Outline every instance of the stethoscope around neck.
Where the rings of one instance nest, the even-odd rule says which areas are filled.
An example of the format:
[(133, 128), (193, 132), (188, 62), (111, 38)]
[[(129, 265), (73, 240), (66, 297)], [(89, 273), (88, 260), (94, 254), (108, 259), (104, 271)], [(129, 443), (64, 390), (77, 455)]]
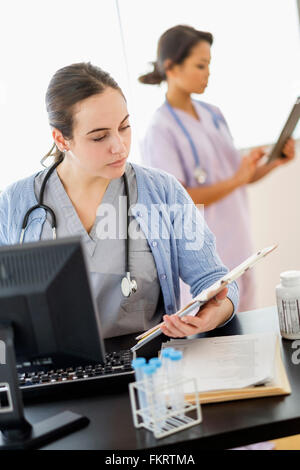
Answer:
[[(23, 219), (20, 238), (19, 243), (22, 244), (24, 240), (25, 233), (28, 222), (29, 217), (31, 213), (37, 209), (44, 209), (46, 213), (50, 213), (52, 232), (54, 241), (57, 238), (56, 233), (57, 226), (56, 217), (54, 211), (48, 206), (43, 203), (45, 187), (47, 182), (54, 171), (57, 167), (62, 161), (64, 157), (61, 157), (58, 161), (53, 164), (47, 172), (43, 180), (39, 196), (38, 203), (30, 208), (26, 213)], [(125, 264), (126, 274), (123, 278), (121, 282), (121, 289), (122, 293), (125, 297), (129, 297), (129, 296), (137, 291), (137, 284), (135, 280), (131, 279), (129, 268), (129, 250), (130, 246), (129, 227), (129, 221), (130, 223), (129, 214), (130, 204), (128, 180), (125, 171), (123, 177), (125, 189), (126, 198), (127, 202), (127, 231), (125, 255)]]

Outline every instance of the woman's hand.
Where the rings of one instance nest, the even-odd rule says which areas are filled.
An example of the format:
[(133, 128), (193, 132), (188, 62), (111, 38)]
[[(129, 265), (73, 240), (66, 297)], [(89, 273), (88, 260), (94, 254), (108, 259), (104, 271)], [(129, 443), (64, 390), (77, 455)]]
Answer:
[(237, 184), (237, 186), (241, 186), (247, 184), (251, 182), (254, 176), (257, 169), (258, 163), (265, 154), (265, 150), (260, 147), (259, 148), (253, 149), (248, 155), (244, 156), (241, 162), (240, 166), (237, 171), (233, 177)]
[(295, 141), (293, 138), (289, 138), (285, 144), (283, 148), (282, 152), (285, 157), (286, 158), (280, 158), (276, 159), (274, 166), (275, 167), (277, 167), (285, 164), (288, 163), (294, 159), (295, 155)]
[(253, 183), (260, 180), (276, 168), (290, 162), (294, 159), (295, 155), (295, 142), (293, 138), (289, 138), (283, 148), (282, 152), (285, 156), (285, 158), (279, 158), (263, 165), (257, 167), (256, 171), (250, 183)]
[(184, 317), (180, 318), (176, 315), (164, 315), (163, 319), (165, 324), (161, 326), (161, 329), (164, 334), (171, 337), (178, 338), (189, 336), (214, 329), (218, 326), (222, 324), (230, 318), (233, 312), (233, 304), (227, 297), (228, 289), (224, 288), (221, 292), (203, 306), (199, 311), (196, 316), (187, 315)]

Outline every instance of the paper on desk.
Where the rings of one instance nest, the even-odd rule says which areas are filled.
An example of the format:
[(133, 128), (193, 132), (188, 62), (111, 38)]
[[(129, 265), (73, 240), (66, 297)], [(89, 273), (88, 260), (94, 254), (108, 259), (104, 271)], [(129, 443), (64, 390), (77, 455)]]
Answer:
[[(215, 390), (237, 389), (269, 382), (273, 379), (274, 375), (276, 333), (263, 333), (261, 334), (250, 334), (186, 340), (172, 340), (164, 344), (164, 347), (173, 347), (183, 351), (183, 375), (187, 378), (196, 378), (197, 382), (197, 390), (200, 392)], [(185, 389), (185, 393), (194, 392), (188, 385)]]

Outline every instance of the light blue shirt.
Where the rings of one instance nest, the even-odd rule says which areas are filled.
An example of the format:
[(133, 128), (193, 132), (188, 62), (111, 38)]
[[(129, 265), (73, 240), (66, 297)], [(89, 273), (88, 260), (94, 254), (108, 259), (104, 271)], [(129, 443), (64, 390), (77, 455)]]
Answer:
[[(188, 194), (176, 178), (165, 172), (132, 164), (136, 175), (137, 188), (138, 194), (137, 203), (131, 207), (131, 212), (145, 234), (154, 258), (164, 301), (165, 312), (170, 315), (179, 309), (180, 300), (179, 277), (190, 286), (193, 297), (212, 284), (226, 274), (228, 270), (221, 261), (216, 251), (215, 238)], [(0, 246), (19, 243), (23, 219), (27, 210), (38, 203), (33, 189), (36, 173), (9, 186), (0, 196)], [(31, 242), (40, 240), (43, 226), (46, 216), (44, 209), (38, 209), (30, 214), (23, 242)], [(238, 303), (238, 288), (236, 283), (232, 283), (229, 287), (228, 296), (232, 302), (236, 311)], [(183, 219), (182, 212), (183, 207), (187, 208), (189, 215)], [(162, 236), (157, 236), (161, 231), (162, 226)]]

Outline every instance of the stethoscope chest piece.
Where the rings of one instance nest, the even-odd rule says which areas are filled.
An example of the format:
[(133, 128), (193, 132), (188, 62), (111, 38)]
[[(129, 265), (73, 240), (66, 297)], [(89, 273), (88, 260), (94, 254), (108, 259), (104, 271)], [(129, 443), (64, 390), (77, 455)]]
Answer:
[(202, 168), (198, 167), (196, 167), (194, 174), (194, 175), (196, 179), (199, 184), (203, 184), (205, 183), (207, 178), (207, 174)]
[(128, 273), (127, 271), (126, 275), (127, 276), (123, 278), (121, 282), (121, 289), (122, 293), (125, 297), (129, 297), (129, 296), (137, 291), (137, 284), (135, 280), (131, 280), (129, 271)]

